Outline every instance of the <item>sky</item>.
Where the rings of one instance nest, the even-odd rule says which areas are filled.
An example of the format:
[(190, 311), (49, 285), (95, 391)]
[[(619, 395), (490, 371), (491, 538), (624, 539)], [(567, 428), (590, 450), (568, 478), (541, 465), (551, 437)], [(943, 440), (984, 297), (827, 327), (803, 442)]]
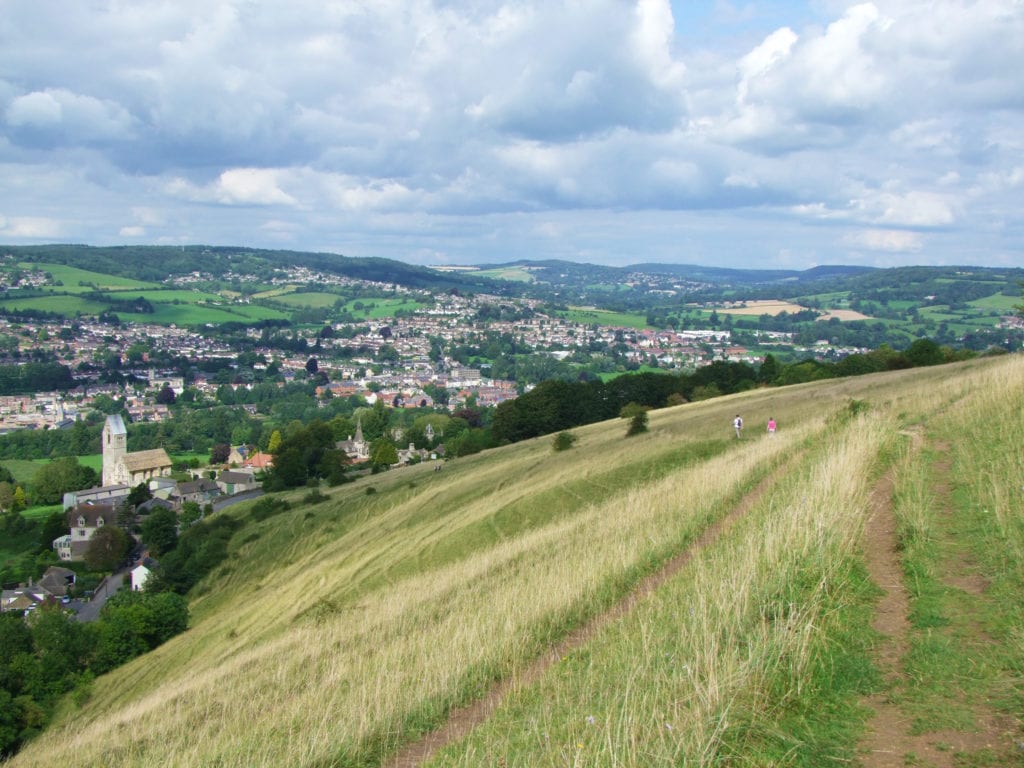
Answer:
[(806, 0), (288, 0), (89, 0), (0, 0), (0, 244), (201, 244), (327, 252), (429, 265), (498, 263), (520, 259), (560, 259), (617, 266), (647, 262), (800, 270), (826, 264), (1024, 266), (1024, 0)]

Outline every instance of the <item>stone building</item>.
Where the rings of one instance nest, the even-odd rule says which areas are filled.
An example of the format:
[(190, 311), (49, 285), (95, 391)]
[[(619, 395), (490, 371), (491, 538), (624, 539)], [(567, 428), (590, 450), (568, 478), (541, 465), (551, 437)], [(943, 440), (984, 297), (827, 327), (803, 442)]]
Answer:
[(103, 458), (102, 481), (104, 486), (123, 485), (133, 487), (154, 477), (170, 475), (172, 464), (170, 458), (163, 448), (134, 452), (127, 452), (127, 431), (121, 415), (109, 415), (106, 420), (102, 433), (102, 452)]

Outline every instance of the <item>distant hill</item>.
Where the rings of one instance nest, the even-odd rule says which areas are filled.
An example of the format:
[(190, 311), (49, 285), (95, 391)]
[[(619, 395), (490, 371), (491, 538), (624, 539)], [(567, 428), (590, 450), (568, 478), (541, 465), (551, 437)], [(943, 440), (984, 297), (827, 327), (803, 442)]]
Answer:
[(228, 273), (259, 273), (271, 268), (297, 266), (363, 280), (393, 283), (414, 288), (481, 290), (484, 286), (493, 291), (494, 283), (463, 272), (442, 272), (394, 260), (378, 258), (355, 258), (329, 253), (255, 249), (235, 247), (195, 245), (181, 246), (141, 246), (97, 247), (81, 245), (41, 245), (37, 246), (0, 246), (0, 255), (9, 255), (20, 261), (62, 264), (101, 273), (155, 282), (160, 282), (168, 277), (198, 272), (207, 273), (219, 278)]
[(840, 277), (852, 277), (877, 270), (869, 267), (834, 265), (820, 266), (805, 270), (743, 269), (709, 267), (696, 265), (678, 265), (654, 263), (644, 263), (629, 266), (628, 270), (638, 272), (672, 275), (684, 279), (721, 284), (736, 284), (755, 285), (788, 281), (798, 281), (803, 282)]
[(354, 258), (332, 253), (258, 249), (228, 246), (133, 246), (99, 247), (71, 244), (29, 246), (0, 246), (0, 253), (22, 262), (53, 263), (136, 280), (159, 282), (168, 277), (200, 272), (220, 278), (229, 273), (256, 274), (278, 267), (297, 266), (362, 280), (390, 283), (430, 290), (460, 290), (515, 294), (530, 293), (530, 285), (497, 277), (504, 270), (521, 269), (537, 284), (583, 293), (627, 285), (639, 275), (720, 287), (783, 288), (791, 294), (815, 283), (837, 283), (848, 289), (861, 286), (882, 287), (897, 284), (950, 280), (961, 282), (1013, 282), (1024, 278), (1024, 269), (965, 267), (904, 267), (883, 269), (848, 265), (824, 265), (805, 270), (723, 268), (689, 264), (641, 263), (616, 267), (560, 260), (518, 260), (494, 264), (482, 264), (473, 269), (436, 269), (383, 258)]

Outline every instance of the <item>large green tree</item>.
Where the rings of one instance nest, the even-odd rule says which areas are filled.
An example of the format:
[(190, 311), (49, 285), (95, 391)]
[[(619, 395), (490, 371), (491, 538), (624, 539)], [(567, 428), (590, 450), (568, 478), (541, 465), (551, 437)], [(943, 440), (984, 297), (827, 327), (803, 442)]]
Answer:
[(383, 437), (377, 439), (371, 444), (370, 451), (370, 459), (371, 465), (375, 468), (386, 468), (397, 463), (398, 459), (397, 450), (392, 442)]
[(172, 509), (160, 508), (149, 514), (143, 521), (141, 525), (141, 540), (153, 556), (158, 558), (176, 548), (178, 537), (177, 527), (178, 523), (176, 512)]
[(93, 571), (103, 572), (112, 571), (124, 560), (132, 546), (132, 540), (121, 528), (115, 525), (106, 525), (96, 530), (90, 540), (84, 559), (87, 566)]
[(71, 456), (56, 459), (40, 468), (33, 477), (33, 496), (37, 504), (53, 504), (60, 503), (64, 493), (91, 487), (98, 484), (99, 479), (96, 471), (79, 463), (76, 457)]

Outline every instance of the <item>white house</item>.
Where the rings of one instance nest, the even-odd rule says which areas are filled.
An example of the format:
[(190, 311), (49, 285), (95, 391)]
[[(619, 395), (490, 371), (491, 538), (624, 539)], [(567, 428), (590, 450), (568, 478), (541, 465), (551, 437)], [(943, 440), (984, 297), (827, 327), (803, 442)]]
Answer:
[(145, 565), (141, 563), (130, 571), (131, 581), (131, 587), (132, 591), (141, 591), (152, 574), (152, 571)]

